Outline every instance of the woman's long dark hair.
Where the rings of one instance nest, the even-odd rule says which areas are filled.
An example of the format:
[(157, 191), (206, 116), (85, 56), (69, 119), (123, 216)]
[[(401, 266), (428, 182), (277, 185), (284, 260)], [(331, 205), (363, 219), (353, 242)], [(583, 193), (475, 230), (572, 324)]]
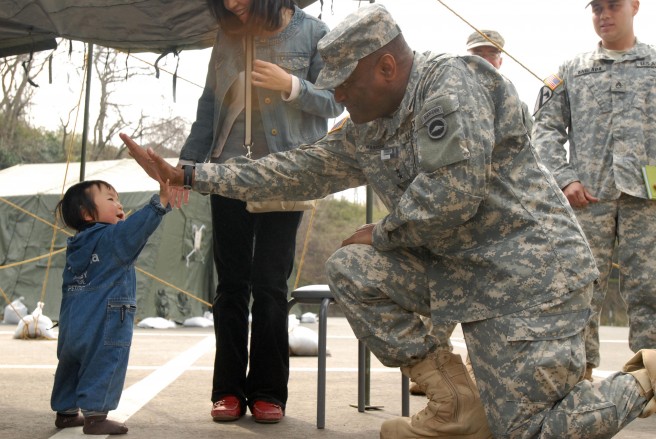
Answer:
[(247, 23), (242, 23), (236, 15), (226, 9), (223, 0), (207, 0), (208, 7), (223, 31), (228, 34), (236, 35), (250, 33), (258, 33), (264, 31), (272, 32), (278, 29), (283, 25), (282, 10), (284, 8), (294, 9), (294, 4), (293, 0), (252, 0), (250, 5), (249, 18)]

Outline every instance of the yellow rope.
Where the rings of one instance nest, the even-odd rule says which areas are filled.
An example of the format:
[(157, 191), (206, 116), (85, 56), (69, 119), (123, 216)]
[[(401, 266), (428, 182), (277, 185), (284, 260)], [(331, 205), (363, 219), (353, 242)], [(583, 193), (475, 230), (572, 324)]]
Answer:
[[(313, 222), (316, 212), (316, 204), (312, 211), (308, 224), (300, 260), (299, 263), (296, 278), (294, 284), (293, 289), (297, 289), (300, 279), (301, 273), (303, 268), (304, 262), (309, 240), (309, 236), (312, 229)], [(319, 202), (317, 200), (317, 205)]]
[[(135, 267), (138, 271), (147, 276), (188, 296), (207, 306), (211, 307), (211, 304), (196, 296), (186, 291), (181, 289), (170, 283), (138, 267)], [(51, 227), (56, 228), (60, 231), (70, 236), (74, 235), (69, 231), (59, 227), (20, 207), (0, 196), (0, 201), (1, 201), (38, 220)], [(63, 248), (62, 249), (56, 250), (44, 255), (39, 256), (26, 260), (4, 265), (0, 265), (0, 270), (17, 266), (36, 261), (62, 252), (67, 249)], [(9, 299), (5, 296), (5, 300), (9, 303)]]
[[(63, 197), (70, 165), (70, 159), (72, 155), (76, 129), (79, 118), (79, 114), (81, 106), (82, 98), (86, 85), (86, 81), (82, 81), (82, 85), (80, 89), (72, 132), (69, 144), (67, 148), (67, 158), (63, 182), (61, 188), (60, 201)], [(45, 297), (47, 289), (47, 284), (52, 261), (52, 257), (57, 237), (58, 228), (56, 222), (51, 225), (52, 229), (52, 235), (50, 247), (50, 251), (48, 257), (43, 281), (40, 301), (45, 303)], [(91, 49), (91, 45), (87, 45), (88, 50), (85, 59), (83, 73), (83, 78), (86, 77), (88, 69), (86, 60), (90, 55), (89, 50)]]
[(143, 270), (142, 268), (136, 267), (136, 270), (145, 275), (165, 285), (178, 291), (210, 307), (210, 309), (213, 305), (196, 296), (156, 276)]
[(436, 0), (442, 5), (483, 37), (508, 56), (529, 73), (541, 82), (552, 88), (552, 84), (541, 78), (530, 69), (514, 57), (504, 49), (482, 32), (476, 27), (446, 4), (443, 0)]
[(39, 256), (38, 256), (25, 260), (4, 265), (0, 265), (0, 270), (14, 267), (27, 264), (42, 259), (64, 252), (67, 248), (64, 248), (57, 250), (50, 253)]
[[(39, 221), (40, 221), (49, 226), (54, 226), (53, 224), (26, 210), (17, 205), (2, 197), (0, 197), (0, 201), (1, 201), (7, 204), (23, 213), (28, 215)], [(72, 236), (72, 234), (64, 229), (60, 228), (58, 228), (62, 231)]]
[[(39, 315), (35, 316), (21, 316), (12, 303), (2, 288), (0, 286), (0, 292), (11, 308), (18, 317), (23, 321), (24, 325), (21, 330), (20, 339), (29, 339), (48, 340), (52, 340), (56, 339), (47, 336), (40, 331), (38, 327), (38, 323)], [(34, 337), (30, 336), (29, 330), (30, 328), (30, 323), (29, 318), (32, 318), (32, 322), (34, 322)]]
[(2, 288), (0, 286), (0, 292), (13, 311), (14, 311), (16, 315), (20, 317), (20, 315), (13, 305), (13, 304), (8, 297)]

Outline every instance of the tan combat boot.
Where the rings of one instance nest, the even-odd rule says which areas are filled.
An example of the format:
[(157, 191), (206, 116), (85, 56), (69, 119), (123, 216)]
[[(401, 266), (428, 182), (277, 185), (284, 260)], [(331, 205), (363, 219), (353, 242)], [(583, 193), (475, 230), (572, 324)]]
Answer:
[(650, 400), (643, 409), (639, 417), (644, 418), (656, 413), (656, 400), (654, 397), (654, 390), (656, 387), (656, 350), (650, 349), (644, 349), (637, 352), (632, 359), (628, 361), (622, 369), (622, 371), (631, 374), (638, 382), (643, 391), (642, 395)]
[(483, 439), (492, 438), (478, 392), (460, 356), (447, 351), (438, 351), (414, 366), (401, 368), (402, 372), (423, 388), (429, 400), (427, 407), (410, 418), (404, 417), (386, 421), (381, 425), (380, 439), (403, 439), (418, 438)]
[(415, 395), (421, 396), (425, 396), (425, 393), (421, 386), (419, 385), (413, 381), (411, 381), (409, 389), (410, 394)]

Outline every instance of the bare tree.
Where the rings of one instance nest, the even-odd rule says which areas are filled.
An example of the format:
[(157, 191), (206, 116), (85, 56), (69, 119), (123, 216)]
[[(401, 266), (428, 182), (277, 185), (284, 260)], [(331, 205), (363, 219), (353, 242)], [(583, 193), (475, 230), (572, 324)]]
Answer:
[[(121, 105), (112, 101), (112, 95), (115, 90), (114, 86), (140, 73), (136, 70), (126, 74), (118, 64), (119, 53), (115, 50), (104, 47), (97, 47), (94, 56), (94, 69), (97, 75), (97, 84), (100, 89), (100, 97), (98, 103), (98, 115), (94, 125), (91, 155), (91, 160), (97, 160), (101, 158), (108, 158), (108, 152), (113, 156), (118, 152), (108, 150), (108, 146), (111, 146), (111, 139), (120, 131), (128, 126), (121, 113)], [(143, 113), (136, 125), (142, 125)]]
[(113, 93), (117, 85), (137, 76), (151, 73), (147, 68), (132, 68), (127, 73), (123, 67), (123, 59), (125, 55), (113, 49), (100, 47), (95, 51), (94, 60), (94, 66), (99, 86), (98, 116), (95, 122), (93, 133), (93, 146), (90, 159), (95, 160), (105, 158), (118, 158), (124, 155), (125, 148), (122, 144), (115, 148), (110, 141), (121, 131), (130, 130), (134, 139), (143, 141), (153, 146), (168, 149), (180, 149), (184, 140), (188, 123), (181, 117), (162, 118), (151, 124), (147, 115), (142, 111), (136, 120), (126, 121), (124, 114), (125, 104), (116, 103), (113, 99)]
[(144, 131), (144, 138), (147, 143), (154, 144), (159, 148), (158, 152), (165, 154), (165, 156), (172, 156), (177, 157), (186, 139), (189, 128), (189, 122), (180, 116), (172, 117), (161, 119), (148, 125)]
[[(40, 94), (30, 82), (43, 72), (51, 53), (59, 75), (57, 85), (64, 103), (71, 97), (80, 96), (75, 89), (62, 89), (62, 80), (67, 84), (82, 85), (85, 81), (83, 63), (71, 62), (71, 58), (83, 61), (82, 52), (71, 43), (65, 44), (60, 43), (60, 49), (53, 52), (37, 54), (33, 58), (28, 55), (0, 58), (0, 76), (2, 91), (0, 98), (0, 169), (17, 163), (48, 162), (66, 160), (80, 160), (81, 127), (78, 122), (78, 98), (72, 103), (67, 115), (63, 114), (59, 117), (59, 128), (56, 133), (31, 126), (29, 122), (30, 105)], [(96, 46), (94, 52), (90, 110), (92, 117), (88, 136), (89, 144), (85, 159), (92, 160), (114, 159), (125, 156), (124, 145), (113, 145), (112, 141), (121, 130), (130, 133), (140, 142), (158, 148), (160, 152), (170, 157), (172, 151), (179, 151), (189, 124), (180, 117), (170, 115), (154, 120), (142, 111), (138, 116), (128, 116), (127, 106), (133, 102), (122, 103), (117, 100), (118, 90), (137, 75), (150, 75), (153, 71), (148, 67), (136, 66), (127, 67), (127, 54), (109, 48)], [(36, 81), (44, 80), (42, 74)], [(68, 147), (72, 147), (69, 157)]]
[(31, 79), (43, 70), (47, 62), (47, 56), (19, 55), (0, 59), (0, 72), (2, 91), (2, 96), (0, 100), (0, 157), (15, 153), (14, 149), (16, 142), (16, 132), (20, 122), (26, 123), (26, 114), (32, 98), (35, 84)]

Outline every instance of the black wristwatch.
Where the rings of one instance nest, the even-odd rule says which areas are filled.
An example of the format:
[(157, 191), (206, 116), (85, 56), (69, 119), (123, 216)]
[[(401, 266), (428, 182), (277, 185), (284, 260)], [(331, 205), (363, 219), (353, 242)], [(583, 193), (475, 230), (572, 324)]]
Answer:
[(183, 172), (183, 188), (189, 191), (192, 187), (193, 171), (195, 167), (194, 165), (188, 165), (188, 164), (182, 166)]

